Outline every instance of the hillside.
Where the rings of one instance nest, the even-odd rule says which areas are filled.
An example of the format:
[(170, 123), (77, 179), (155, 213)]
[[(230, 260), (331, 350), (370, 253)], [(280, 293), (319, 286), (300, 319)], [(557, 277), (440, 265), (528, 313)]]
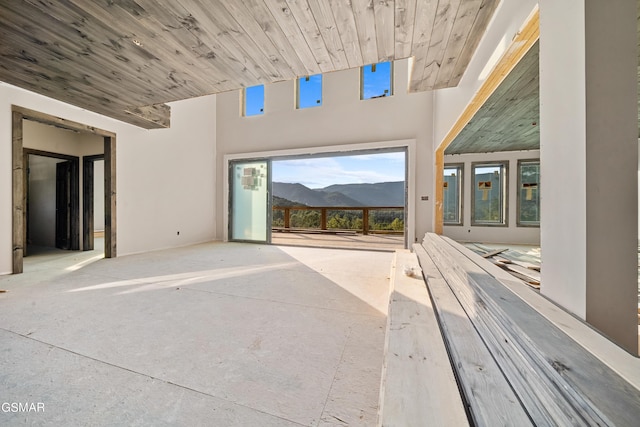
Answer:
[(404, 206), (404, 181), (397, 182), (388, 182), (368, 184), (352, 184), (334, 185), (324, 188), (323, 191), (332, 192), (338, 192), (358, 201), (363, 205), (370, 206)]
[(371, 184), (348, 184), (334, 185), (321, 189), (311, 189), (299, 183), (273, 183), (273, 196), (309, 206), (404, 206), (404, 182), (391, 182)]
[(278, 197), (309, 206), (361, 206), (363, 204), (339, 192), (328, 192), (321, 190), (310, 189), (302, 184), (294, 183), (283, 183), (273, 182), (273, 196)]

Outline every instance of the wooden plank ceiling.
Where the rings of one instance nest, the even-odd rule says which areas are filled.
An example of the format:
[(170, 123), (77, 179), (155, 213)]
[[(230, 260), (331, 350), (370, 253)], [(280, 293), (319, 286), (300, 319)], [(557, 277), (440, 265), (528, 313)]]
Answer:
[(163, 103), (238, 89), (248, 86), (293, 79), (297, 77), (346, 69), (383, 61), (415, 57), (410, 86), (411, 92), (457, 86), (500, 0), (227, 0), (223, 1), (175, 0), (160, 2), (152, 0), (8, 0), (0, 2), (0, 80), (90, 110), (145, 128), (168, 127), (170, 111)]
[(460, 133), (445, 150), (445, 154), (482, 153), (506, 151), (531, 150), (540, 149), (539, 113), (539, 42), (536, 42), (501, 83)]

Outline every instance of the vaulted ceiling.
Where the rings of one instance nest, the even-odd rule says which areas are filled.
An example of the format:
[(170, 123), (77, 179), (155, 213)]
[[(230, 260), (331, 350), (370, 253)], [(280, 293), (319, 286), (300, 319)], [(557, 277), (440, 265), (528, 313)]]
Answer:
[(170, 109), (164, 104), (168, 102), (305, 76), (357, 67), (370, 63), (414, 57), (410, 86), (411, 92), (457, 86), (500, 0), (175, 0), (159, 2), (155, 0), (4, 0), (0, 4), (0, 80), (90, 110), (145, 128), (169, 127)]

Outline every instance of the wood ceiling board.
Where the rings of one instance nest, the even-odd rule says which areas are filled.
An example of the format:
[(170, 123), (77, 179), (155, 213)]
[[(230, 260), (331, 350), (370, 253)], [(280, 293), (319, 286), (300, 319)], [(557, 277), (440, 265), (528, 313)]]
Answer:
[(360, 46), (355, 19), (350, 3), (343, 0), (328, 0), (333, 12), (338, 32), (340, 35), (345, 54), (350, 67), (355, 68), (365, 65)]
[(405, 58), (411, 56), (416, 8), (417, 0), (396, 0), (395, 5), (395, 59)]
[[(266, 31), (265, 32), (255, 17), (251, 14), (244, 2), (223, 2), (222, 4), (228, 12), (235, 20), (242, 30), (265, 55), (277, 69), (281, 76), (288, 78), (294, 78), (304, 70), (304, 66), (291, 47), (287, 50), (279, 50), (273, 42)], [(286, 54), (290, 52), (294, 54)]]
[(276, 25), (280, 27), (292, 45), (294, 50), (298, 55), (307, 69), (307, 75), (317, 74), (323, 72), (312, 51), (307, 43), (303, 34), (288, 6), (284, 0), (270, 0), (265, 3), (275, 20)]
[(241, 63), (246, 66), (259, 81), (268, 82), (282, 80), (295, 77), (288, 66), (279, 58), (279, 54), (268, 57), (263, 49), (261, 49), (220, 2), (211, 2), (204, 5), (201, 1), (191, 0), (178, 0), (185, 10), (187, 5), (191, 17), (196, 20), (193, 30), (198, 34), (205, 33), (209, 39), (215, 38), (234, 58), (241, 59)]
[(314, 16), (332, 62), (335, 70), (349, 69), (349, 65), (332, 10), (328, 0), (308, 0), (309, 6)]
[(426, 65), (426, 60), (430, 45), (438, 3), (438, 0), (428, 0), (426, 1), (418, 1), (416, 8), (414, 29), (413, 42), (411, 51), (414, 58), (413, 67), (410, 78), (409, 86), (411, 92), (417, 91), (418, 87), (416, 77), (418, 75), (422, 76)]
[(437, 82), (436, 82), (443, 59), (444, 53), (448, 42), (448, 38), (452, 31), (460, 4), (460, 0), (453, 0), (446, 4), (440, 3), (437, 9), (427, 55), (424, 62), (424, 67), (422, 75), (419, 74), (419, 69), (412, 77), (412, 81), (410, 85), (420, 91), (432, 89)]
[(540, 149), (539, 129), (539, 42), (536, 42), (522, 59), (502, 82), (453, 141), (445, 150), (445, 154), (481, 153), (507, 151), (532, 150)]
[(442, 61), (435, 79), (438, 83), (434, 86), (435, 88), (448, 87), (456, 65), (459, 58), (466, 44), (469, 33), (468, 28), (472, 27), (478, 15), (482, 2), (481, 0), (466, 0), (460, 4), (444, 51)]
[[(275, 25), (274, 18), (270, 11), (266, 6), (263, 0), (247, 0), (238, 2), (236, 1), (225, 2), (225, 7), (235, 16), (238, 21), (258, 44), (267, 43), (256, 41), (262, 39), (263, 35), (267, 37), (296, 76), (301, 76), (307, 74), (307, 68), (296, 51), (291, 44), (279, 25)], [(251, 23), (252, 20), (256, 23), (257, 27)]]
[[(84, 10), (99, 22), (109, 22), (112, 29), (123, 35), (118, 39), (109, 39), (115, 49), (120, 49), (125, 45), (129, 45), (137, 41), (144, 44), (150, 44), (154, 47), (153, 54), (161, 63), (170, 63), (179, 58), (180, 64), (191, 77), (204, 87), (214, 87), (220, 91), (229, 90), (233, 87), (228, 86), (229, 76), (225, 76), (224, 72), (212, 63), (195, 65), (202, 58), (202, 54), (194, 52), (183, 44), (176, 41), (185, 39), (178, 36), (164, 39), (162, 43), (154, 43), (160, 37), (156, 32), (162, 25), (148, 14), (143, 16), (131, 17), (125, 9), (115, 14), (123, 13), (127, 14), (125, 19), (114, 19), (114, 5), (108, 10), (93, 2), (86, 2), (82, 0), (70, 0), (76, 4), (83, 4)], [(137, 25), (132, 29), (129, 23), (130, 19), (135, 19)], [(187, 39), (192, 38), (192, 34), (188, 34)], [(184, 29), (175, 29), (176, 33)], [(206, 52), (210, 57), (212, 52)], [(111, 71), (121, 74), (121, 71)]]
[(376, 41), (378, 52), (378, 62), (392, 61), (395, 57), (395, 6), (393, 1), (387, 0), (373, 0), (376, 34)]
[(292, 14), (301, 30), (304, 37), (322, 71), (327, 72), (335, 69), (331, 57), (317, 25), (316, 21), (306, 0), (285, 0), (288, 6), (291, 14)]
[(378, 62), (377, 38), (375, 24), (375, 15), (373, 5), (373, 0), (352, 0), (351, 2), (363, 59), (365, 64), (372, 64)]
[[(438, 75), (442, 57), (446, 57), (446, 75), (455, 76), (465, 69), (472, 52), (485, 29), (488, 19), (480, 19), (480, 15), (499, 0), (485, 0), (473, 24), (468, 16), (456, 11), (469, 7), (463, 0), (231, 0), (223, 2), (209, 2), (205, 0), (178, 0), (171, 2), (158, 2), (154, 0), (67, 0), (63, 1), (18, 0), (0, 2), (0, 80), (114, 118), (145, 127), (156, 125), (140, 124), (140, 118), (133, 117), (126, 111), (150, 113), (145, 118), (164, 122), (166, 108), (157, 109), (150, 106), (309, 75), (357, 67), (381, 61), (415, 57), (412, 80), (418, 88), (446, 85)], [(437, 10), (448, 11), (446, 25), (433, 29)], [(440, 45), (453, 38), (458, 43), (446, 49)], [(418, 84), (421, 80), (428, 80), (428, 85)]]
[[(500, 1), (492, 0), (483, 0), (473, 25), (470, 29), (464, 48), (457, 59), (453, 74), (449, 81), (449, 87), (454, 87), (458, 85), (469, 63), (479, 44), (485, 30)], [(436, 88), (440, 87), (438, 84)]]
[[(161, 6), (154, 0), (138, 0), (139, 4), (152, 13), (153, 18), (162, 24), (163, 38), (172, 39), (187, 43), (187, 47), (199, 57), (199, 63), (219, 59), (219, 67), (226, 71), (225, 74), (234, 78), (242, 85), (249, 86), (261, 83), (259, 66), (256, 64), (262, 61), (260, 57), (247, 65), (248, 58), (242, 50), (238, 51), (232, 36), (222, 32), (214, 22), (205, 21), (201, 22), (190, 12), (199, 13), (200, 7), (196, 2), (192, 6), (192, 10), (185, 9), (179, 2), (166, 2)], [(170, 64), (172, 70), (180, 69), (179, 62)]]

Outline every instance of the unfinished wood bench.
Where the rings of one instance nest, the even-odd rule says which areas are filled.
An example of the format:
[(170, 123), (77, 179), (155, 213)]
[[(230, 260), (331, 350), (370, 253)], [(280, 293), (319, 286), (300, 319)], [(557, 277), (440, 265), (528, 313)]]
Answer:
[[(514, 278), (479, 255), (449, 239), (428, 233), (421, 244), (414, 245), (414, 255), (419, 261), (423, 276), (422, 289), (414, 284), (418, 281), (405, 275), (398, 264), (411, 265), (411, 255), (398, 253), (391, 280), (395, 282), (391, 293), (378, 425), (417, 426), (471, 425), (484, 426), (640, 426), (640, 391), (550, 321), (512, 290)], [(425, 364), (416, 363), (416, 354)]]

